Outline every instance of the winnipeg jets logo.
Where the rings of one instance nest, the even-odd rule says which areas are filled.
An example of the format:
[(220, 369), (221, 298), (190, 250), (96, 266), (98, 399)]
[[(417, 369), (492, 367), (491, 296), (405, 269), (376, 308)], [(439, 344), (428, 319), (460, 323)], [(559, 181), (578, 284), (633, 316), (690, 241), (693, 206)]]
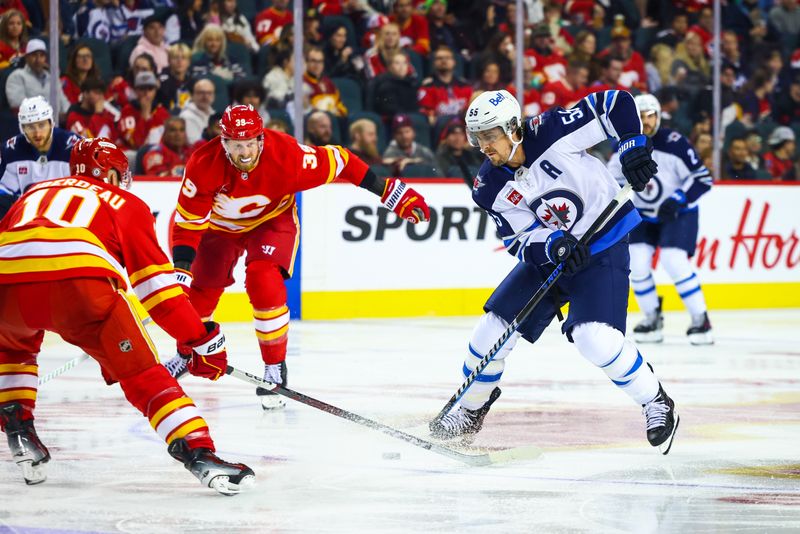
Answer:
[(654, 176), (647, 184), (645, 190), (636, 193), (637, 197), (647, 204), (656, 204), (661, 198), (663, 191), (663, 185), (657, 176)]
[(482, 177), (479, 173), (474, 179), (473, 182), (473, 190), (477, 190), (481, 187), (482, 187), (486, 184), (482, 181)]
[(542, 221), (558, 229), (567, 228), (571, 222), (570, 218), (570, 211), (569, 206), (565, 203), (563, 203), (559, 206), (554, 203), (551, 204), (545, 203), (546, 208), (542, 217)]
[(543, 225), (554, 230), (570, 230), (581, 217), (584, 209), (584, 202), (577, 194), (569, 190), (563, 189), (558, 189), (549, 191), (531, 203), (531, 208)]

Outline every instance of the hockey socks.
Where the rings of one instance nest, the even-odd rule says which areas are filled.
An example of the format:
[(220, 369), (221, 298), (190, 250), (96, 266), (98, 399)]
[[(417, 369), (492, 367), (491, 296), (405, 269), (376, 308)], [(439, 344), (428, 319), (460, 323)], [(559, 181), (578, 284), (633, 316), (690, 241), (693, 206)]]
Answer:
[[(504, 370), (506, 357), (514, 347), (521, 334), (515, 332), (509, 338), (504, 345), (479, 375), (461, 399), (460, 403), (466, 410), (477, 410), (485, 405), (493, 390), (498, 386)], [(481, 317), (472, 334), (468, 347), (468, 351), (462, 370), (462, 378), (466, 379), (490, 350), (508, 327), (508, 325), (503, 319), (489, 311)]]
[(286, 304), (287, 298), (286, 290), (282, 273), (278, 265), (267, 261), (254, 261), (247, 265), (246, 282), (246, 288), (254, 313), (254, 326), (264, 364), (277, 364), (285, 360), (288, 339), (289, 317), (289, 310)]

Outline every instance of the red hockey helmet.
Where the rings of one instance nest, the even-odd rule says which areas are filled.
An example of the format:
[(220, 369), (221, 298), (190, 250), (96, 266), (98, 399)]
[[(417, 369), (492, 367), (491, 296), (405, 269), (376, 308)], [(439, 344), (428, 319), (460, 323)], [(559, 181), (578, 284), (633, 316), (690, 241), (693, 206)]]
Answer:
[(221, 129), (221, 135), (222, 139), (238, 140), (251, 139), (259, 136), (263, 134), (263, 121), (257, 110), (251, 105), (233, 105), (227, 107), (222, 117), (219, 122)]
[(125, 189), (129, 188), (132, 179), (127, 157), (123, 151), (107, 138), (87, 138), (79, 140), (73, 147), (70, 158), (70, 174), (82, 176), (104, 181), (107, 176), (109, 170), (114, 169), (119, 173), (119, 186)]

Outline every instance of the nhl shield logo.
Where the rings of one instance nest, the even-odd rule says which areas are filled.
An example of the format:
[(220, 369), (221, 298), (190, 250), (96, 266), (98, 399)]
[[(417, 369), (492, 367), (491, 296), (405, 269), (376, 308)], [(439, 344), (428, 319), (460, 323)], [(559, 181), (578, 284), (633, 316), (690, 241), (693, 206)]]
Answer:
[(119, 347), (121, 351), (121, 352), (125, 353), (133, 351), (132, 350), (132, 345), (131, 340), (127, 339), (120, 342), (119, 343)]
[(535, 213), (537, 218), (541, 221), (543, 225), (554, 230), (570, 230), (583, 214), (584, 204), (581, 198), (573, 192), (567, 190), (560, 189), (549, 191), (534, 201), (531, 206)]

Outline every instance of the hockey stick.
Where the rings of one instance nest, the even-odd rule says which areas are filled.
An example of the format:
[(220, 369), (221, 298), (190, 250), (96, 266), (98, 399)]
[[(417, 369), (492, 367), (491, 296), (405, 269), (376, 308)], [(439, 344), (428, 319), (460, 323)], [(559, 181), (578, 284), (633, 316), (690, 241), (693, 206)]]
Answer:
[(381, 432), (392, 437), (405, 441), (413, 445), (462, 462), (471, 466), (486, 466), (498, 462), (533, 458), (541, 454), (540, 449), (532, 447), (523, 447), (472, 455), (459, 452), (435, 443), (425, 440), (391, 427), (292, 390), (281, 385), (268, 382), (259, 377), (235, 368), (229, 365), (225, 373), (248, 383), (267, 389), (275, 393), (317, 409), (352, 422)]
[[(91, 357), (85, 352), (80, 355), (70, 360), (63, 365), (57, 368), (46, 375), (38, 378), (38, 385), (40, 386), (49, 381), (65, 373)], [(149, 316), (142, 320), (142, 325), (146, 325), (153, 320)]]
[[(441, 420), (461, 398), (479, 375), (492, 360), (510, 337), (527, 318), (563, 273), (563, 263), (560, 263), (553, 271), (514, 319), (491, 349), (482, 359), (456, 392), (433, 420), (436, 421)], [(626, 184), (606, 207), (580, 239), (580, 243), (586, 244), (619, 206), (626, 200), (632, 189), (630, 184)]]

